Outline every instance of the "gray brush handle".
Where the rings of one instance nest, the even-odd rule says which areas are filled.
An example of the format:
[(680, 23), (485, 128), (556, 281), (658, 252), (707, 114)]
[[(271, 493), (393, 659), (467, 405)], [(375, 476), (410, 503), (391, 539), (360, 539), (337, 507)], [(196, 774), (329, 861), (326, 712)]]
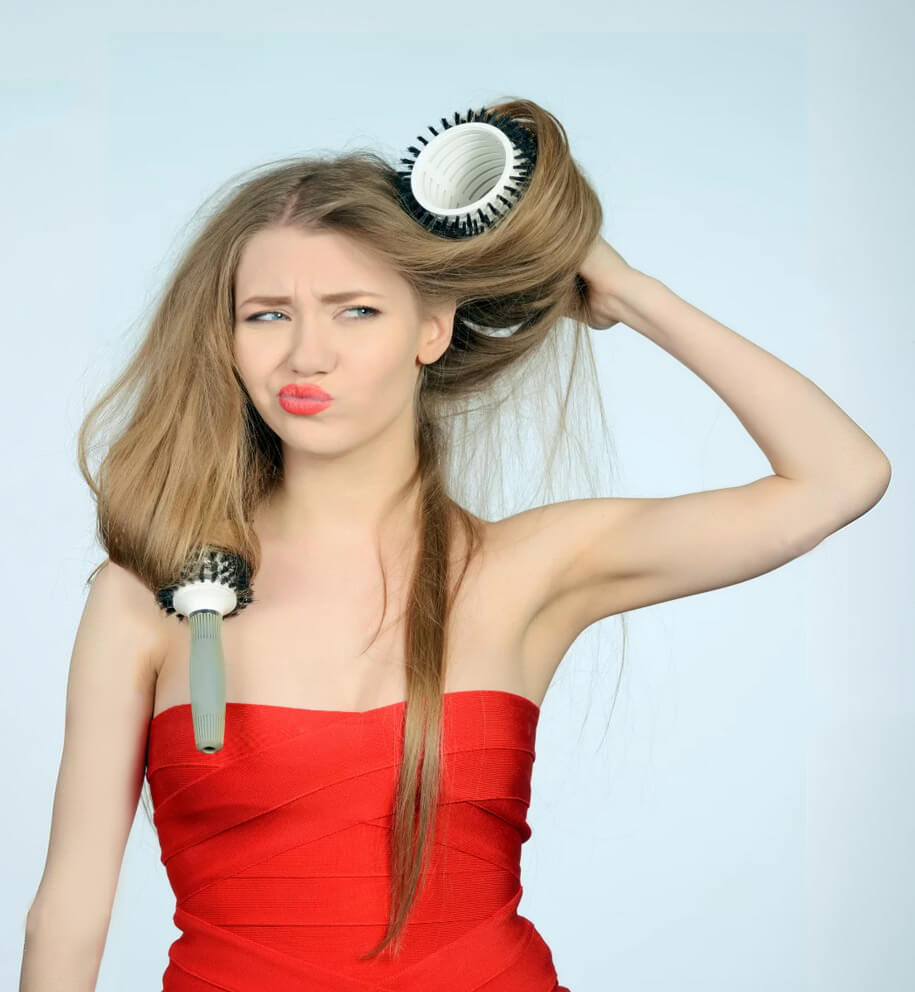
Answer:
[(222, 614), (213, 610), (203, 609), (191, 613), (188, 618), (190, 629), (190, 693), (193, 725), (196, 749), (206, 753), (213, 753), (222, 749), (224, 742), (226, 701), (224, 659), (221, 641)]

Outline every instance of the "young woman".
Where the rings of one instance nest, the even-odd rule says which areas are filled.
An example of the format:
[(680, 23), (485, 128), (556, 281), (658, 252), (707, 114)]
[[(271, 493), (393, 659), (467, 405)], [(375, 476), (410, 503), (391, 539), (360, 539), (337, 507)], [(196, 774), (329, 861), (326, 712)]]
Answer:
[[(99, 534), (108, 556), (95, 573), (71, 658), (65, 742), (45, 872), (29, 915), (23, 990), (45, 988), (63, 953), (72, 987), (93, 985), (103, 950), (122, 856), (145, 774), (182, 936), (170, 947), (164, 990), (364, 992), (371, 989), (559, 992), (550, 951), (531, 922), (519, 915), (521, 859), (539, 709), (561, 659), (581, 631), (602, 618), (747, 580), (790, 562), (872, 507), (887, 488), (891, 466), (880, 448), (807, 378), (627, 264), (599, 234), (602, 216), (596, 195), (573, 163), (561, 124), (537, 104), (518, 100), (500, 107), (536, 133), (539, 160), (530, 187), (507, 220), (483, 236), (451, 241), (424, 230), (395, 202), (391, 166), (369, 153), (275, 163), (239, 185), (211, 212), (165, 288), (146, 335), (125, 372), (89, 413), (80, 438), (80, 464), (98, 503)], [(460, 477), (450, 425), (467, 409), (497, 410), (496, 387), (530, 385), (565, 317), (573, 320), (576, 345), (588, 349), (588, 330), (626, 324), (681, 360), (728, 404), (769, 459), (773, 473), (741, 486), (666, 498), (597, 498), (554, 501), (493, 521), (470, 513), (452, 496)], [(227, 702), (225, 747), (211, 756), (195, 750), (189, 713), (188, 628), (160, 611), (152, 592), (174, 580), (190, 551), (217, 542), (251, 562), (254, 602), (223, 626)], [(133, 404), (94, 479), (85, 462), (89, 433), (103, 407), (128, 396)], [(577, 390), (583, 364), (574, 363), (567, 388)]]

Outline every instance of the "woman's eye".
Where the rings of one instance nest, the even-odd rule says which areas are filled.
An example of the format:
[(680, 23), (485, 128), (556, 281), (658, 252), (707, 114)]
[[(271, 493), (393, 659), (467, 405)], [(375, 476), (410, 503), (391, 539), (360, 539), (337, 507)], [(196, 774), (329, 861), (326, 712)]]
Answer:
[[(345, 312), (352, 310), (356, 310), (371, 311), (367, 316), (359, 319), (367, 319), (367, 317), (372, 317), (380, 313), (377, 309), (367, 306), (356, 306), (348, 308)], [(245, 320), (250, 321), (257, 321), (257, 318), (268, 315), (277, 314), (284, 316), (286, 315), (279, 311), (264, 311), (252, 314)]]
[(281, 316), (285, 316), (278, 311), (265, 311), (252, 314), (245, 320), (250, 321), (255, 321), (259, 317), (264, 316), (268, 314), (280, 314)]

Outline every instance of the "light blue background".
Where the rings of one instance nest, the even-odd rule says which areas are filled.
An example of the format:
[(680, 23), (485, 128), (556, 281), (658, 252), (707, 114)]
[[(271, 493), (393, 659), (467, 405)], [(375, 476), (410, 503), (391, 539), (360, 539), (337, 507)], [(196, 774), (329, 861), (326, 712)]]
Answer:
[[(619, 641), (601, 637), (601, 698), (590, 700), (594, 627), (571, 648), (546, 699), (539, 730), (520, 912), (534, 922), (551, 947), (561, 983), (575, 992), (801, 992), (899, 992), (913, 988), (913, 749), (911, 453), (913, 145), (913, 13), (905, 3), (733, 5), (698, 2), (615, 11), (602, 5), (423, 8), (386, 3), (369, 12), (272, 3), (175, 6), (148, 12), (42, 3), (6, 15), (0, 82), (3, 334), (7, 633), (0, 747), (4, 753), (0, 983), (10, 989), (18, 982), (25, 914), (42, 872), (63, 734), (67, 668), (88, 572), (103, 556), (94, 540), (94, 509), (75, 462), (76, 430), (86, 409), (117, 368), (197, 206), (228, 177), (265, 159), (368, 144), (394, 162), (428, 123), (508, 94), (534, 99), (558, 116), (605, 209), (604, 236), (635, 266), (809, 376), (876, 440), (894, 463), (890, 490), (876, 508), (802, 558), (752, 581), (634, 612), (621, 697), (604, 741)], [(620, 457), (618, 495), (658, 496), (742, 484), (771, 471), (768, 461), (723, 402), (684, 366), (630, 328), (594, 333), (606, 406)], [(140, 809), (127, 848), (97, 989), (156, 992), (166, 965), (174, 905), (154, 835)]]

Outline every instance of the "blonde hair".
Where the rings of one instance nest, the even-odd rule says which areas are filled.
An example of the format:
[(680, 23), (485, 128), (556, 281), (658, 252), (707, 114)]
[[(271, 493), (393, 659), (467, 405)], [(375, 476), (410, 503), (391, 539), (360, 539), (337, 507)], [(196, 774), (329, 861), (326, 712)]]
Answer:
[[(240, 176), (210, 207), (158, 298), (144, 335), (123, 371), (86, 414), (77, 439), (79, 467), (97, 502), (97, 534), (110, 560), (133, 571), (153, 592), (173, 581), (190, 553), (206, 544), (218, 544), (246, 558), (255, 584), (261, 550), (251, 524), (253, 510), (282, 483), (282, 445), (252, 405), (233, 360), (234, 276), (244, 244), (258, 231), (281, 224), (304, 231), (340, 231), (380, 256), (407, 280), (424, 309), (457, 300), (451, 345), (437, 361), (423, 367), (415, 398), (417, 466), (403, 493), (418, 487), (418, 545), (405, 617), (407, 696), (403, 755), (393, 813), (391, 916), (384, 939), (364, 956), (371, 959), (390, 944), (395, 955), (417, 891), (437, 807), (441, 760), (442, 695), (447, 627), (453, 596), (449, 596), (448, 555), (457, 525), (464, 528), (469, 547), (454, 595), (482, 541), (480, 523), (451, 495), (464, 486), (463, 498), (489, 514), (494, 489), (472, 496), (473, 481), (490, 487), (504, 466), (497, 413), (510, 397), (518, 429), (524, 393), (539, 406), (534, 424), (547, 423), (546, 402), (559, 376), (562, 343), (572, 343), (572, 358), (558, 416), (557, 437), (568, 433), (568, 407), (589, 385), (607, 435), (577, 268), (601, 230), (602, 212), (598, 198), (571, 157), (564, 127), (553, 115), (530, 100), (509, 99), (489, 107), (528, 126), (537, 142), (537, 166), (522, 198), (496, 227), (480, 236), (451, 240), (428, 232), (407, 214), (395, 198), (396, 169), (368, 150), (274, 161)], [(87, 465), (88, 445), (108, 408), (124, 410), (94, 479)], [(594, 469), (599, 457), (596, 444), (581, 445), (574, 468)], [(550, 480), (555, 444), (545, 459), (545, 479)], [(520, 432), (510, 451), (521, 452), (525, 443)]]

